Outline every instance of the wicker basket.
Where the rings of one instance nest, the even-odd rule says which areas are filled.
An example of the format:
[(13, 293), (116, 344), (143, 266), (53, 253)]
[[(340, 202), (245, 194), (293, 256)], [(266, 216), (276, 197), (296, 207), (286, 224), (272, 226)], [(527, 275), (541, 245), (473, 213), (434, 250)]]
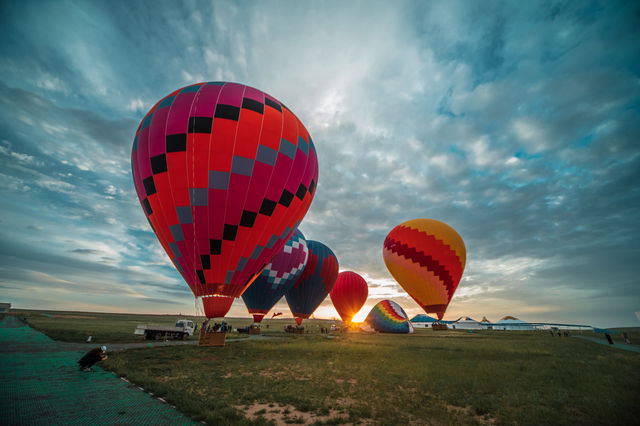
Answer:
[(198, 346), (225, 346), (226, 336), (227, 332), (216, 332), (212, 331), (206, 332), (206, 331), (200, 333), (199, 337)]

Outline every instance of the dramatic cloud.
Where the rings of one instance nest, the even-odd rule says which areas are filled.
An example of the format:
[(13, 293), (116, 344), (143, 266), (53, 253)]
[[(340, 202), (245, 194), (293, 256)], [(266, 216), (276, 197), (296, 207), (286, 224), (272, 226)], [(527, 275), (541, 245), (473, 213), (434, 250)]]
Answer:
[[(394, 298), (412, 315), (421, 310), (391, 278), (382, 261), (381, 246), (389, 229), (410, 218), (429, 217), (447, 222), (461, 233), (469, 256), (463, 279), (446, 318), (514, 315), (530, 321), (562, 321), (606, 326), (636, 325), (639, 302), (640, 209), (640, 98), (639, 7), (637, 2), (395, 2), (152, 2), (96, 1), (88, 3), (30, 1), (2, 3), (0, 57), (0, 195), (3, 200), (0, 235), (0, 282), (4, 298), (20, 307), (157, 312), (193, 310), (194, 300), (150, 230), (133, 191), (129, 160), (132, 139), (140, 119), (153, 103), (178, 87), (198, 81), (229, 80), (252, 85), (274, 95), (292, 109), (308, 127), (319, 153), (320, 175), (315, 199), (300, 228), (308, 238), (324, 241), (337, 254), (342, 270), (353, 270), (365, 276), (370, 286), (369, 308), (383, 298)], [(315, 314), (335, 316), (328, 298)], [(231, 315), (245, 315), (242, 302), (235, 302)], [(288, 312), (282, 301), (275, 310)]]

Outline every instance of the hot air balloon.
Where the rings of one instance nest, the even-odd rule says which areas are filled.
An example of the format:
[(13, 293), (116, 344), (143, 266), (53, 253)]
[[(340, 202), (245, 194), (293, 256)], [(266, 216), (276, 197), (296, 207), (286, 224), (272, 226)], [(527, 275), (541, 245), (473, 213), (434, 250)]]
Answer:
[(368, 287), (365, 279), (355, 272), (349, 271), (344, 271), (339, 273), (333, 288), (330, 293), (330, 297), (335, 308), (345, 324), (350, 324), (354, 315), (356, 315), (365, 303), (368, 295)]
[(210, 318), (224, 316), (235, 297), (239, 297), (291, 236), (308, 210), (317, 184), (318, 166), (314, 145), (305, 127), (290, 110), (270, 95), (248, 86), (236, 83), (213, 82), (191, 85), (175, 91), (159, 101), (145, 116), (136, 132), (131, 156), (134, 185), (145, 214), (161, 245), (196, 297), (202, 297), (205, 315)]
[(414, 329), (405, 312), (398, 304), (390, 300), (383, 300), (372, 308), (365, 320), (363, 325), (374, 329), (375, 331), (387, 333), (413, 333)]
[(435, 313), (441, 321), (462, 276), (466, 260), (466, 250), (463, 240), (454, 229), (442, 222), (432, 219), (415, 219), (403, 223), (393, 228), (384, 241), (383, 254), (384, 261), (389, 271), (396, 280), (427, 313)]
[(253, 316), (255, 322), (261, 322), (263, 317), (295, 283), (302, 273), (306, 265), (309, 252), (304, 235), (297, 229), (283, 247), (242, 295), (243, 300), (249, 311)]
[(304, 318), (309, 318), (326, 297), (332, 289), (338, 275), (339, 266), (338, 261), (334, 253), (328, 247), (321, 243), (313, 240), (307, 240), (307, 245), (309, 252), (309, 257), (305, 268), (301, 276), (289, 291), (285, 295), (289, 307), (299, 326)]

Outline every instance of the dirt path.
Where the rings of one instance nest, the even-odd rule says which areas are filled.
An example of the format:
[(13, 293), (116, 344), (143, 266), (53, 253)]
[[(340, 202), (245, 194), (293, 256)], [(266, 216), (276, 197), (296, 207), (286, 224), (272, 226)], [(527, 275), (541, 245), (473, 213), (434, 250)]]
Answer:
[(35, 425), (66, 424), (117, 424), (121, 425), (162, 424), (188, 425), (197, 424), (181, 413), (114, 375), (94, 366), (95, 373), (80, 372), (77, 361), (85, 352), (88, 345), (57, 342), (25, 325), (12, 315), (6, 315), (0, 323), (0, 417), (3, 424), (31, 424)]
[[(105, 343), (109, 351), (118, 351), (130, 349), (145, 348), (164, 346), (191, 345), (197, 345), (197, 340), (190, 340), (186, 341), (178, 340), (169, 340), (167, 341), (147, 341), (135, 343)], [(238, 338), (230, 337), (226, 337), (226, 343), (234, 343), (253, 340), (268, 340), (281, 338), (282, 337), (274, 336), (250, 335), (251, 336)], [(96, 344), (73, 344), (83, 348), (86, 350), (96, 346)]]

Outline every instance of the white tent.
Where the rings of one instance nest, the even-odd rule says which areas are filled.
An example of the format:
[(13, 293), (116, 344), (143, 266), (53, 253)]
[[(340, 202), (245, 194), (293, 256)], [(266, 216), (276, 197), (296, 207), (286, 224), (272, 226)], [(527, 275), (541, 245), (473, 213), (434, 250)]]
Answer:
[(481, 328), (486, 329), (493, 329), (493, 324), (485, 317), (487, 316), (483, 316), (483, 317), (479, 324), (481, 325)]
[(512, 316), (505, 316), (497, 322), (493, 324), (493, 330), (534, 330), (534, 326), (527, 322), (519, 319)]
[(415, 328), (430, 328), (433, 323), (438, 321), (436, 319), (424, 314), (420, 314), (415, 316), (410, 320), (410, 321)]
[(461, 317), (456, 321), (451, 324), (455, 329), (468, 330), (482, 329), (484, 327), (480, 323), (476, 321), (469, 317)]

